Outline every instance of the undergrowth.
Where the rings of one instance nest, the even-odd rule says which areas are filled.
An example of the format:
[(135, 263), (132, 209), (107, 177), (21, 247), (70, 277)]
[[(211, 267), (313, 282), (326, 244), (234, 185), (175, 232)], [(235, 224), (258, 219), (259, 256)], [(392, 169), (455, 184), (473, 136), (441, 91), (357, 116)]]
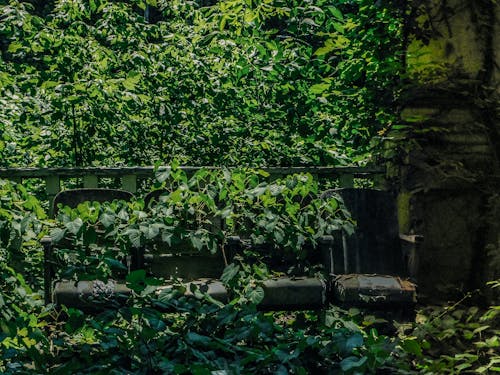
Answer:
[[(500, 305), (484, 308), (467, 305), (468, 299), (446, 306), (420, 308), (415, 322), (393, 322), (388, 315), (378, 315), (358, 309), (343, 310), (332, 305), (322, 311), (263, 312), (257, 308), (263, 297), (262, 281), (276, 273), (262, 249), (253, 253), (251, 264), (243, 253), (233, 259), (220, 277), (231, 296), (230, 303), (221, 303), (194, 286), (186, 295), (185, 285), (174, 280), (169, 288), (162, 287), (166, 283), (140, 269), (129, 272), (126, 268), (127, 253), (133, 245), (168, 246), (184, 242), (193, 250), (211, 253), (223, 251), (218, 245), (237, 232), (243, 233), (251, 248), (263, 242), (271, 243), (268, 252), (281, 248), (286, 259), (305, 264), (311, 259), (296, 242), (313, 245), (317, 236), (342, 227), (353, 229), (339, 198), (326, 201), (319, 199), (317, 186), (310, 176), (293, 176), (267, 184), (258, 172), (240, 171), (231, 175), (223, 171), (211, 173), (204, 171), (190, 179), (174, 170), (159, 172), (156, 188), (165, 190), (157, 206), (145, 207), (143, 201), (83, 204), (74, 209), (61, 208), (57, 220), (48, 220), (37, 199), (16, 183), (1, 181), (0, 238), (1, 242), (0, 283), (0, 372), (7, 374), (243, 374), (251, 373), (296, 374), (318, 373), (339, 374), (390, 373), (400, 374), (485, 373), (500, 372), (499, 333)], [(61, 277), (106, 279), (122, 276), (133, 293), (126, 303), (112, 306), (100, 313), (88, 314), (78, 309), (43, 305), (41, 295), (42, 250), (37, 239), (50, 232), (54, 240), (72, 244), (61, 250)], [(302, 273), (309, 274), (319, 271), (311, 262), (311, 267), (299, 267)], [(214, 226), (214, 221), (225, 222), (224, 226)], [(500, 280), (490, 284), (498, 289)]]

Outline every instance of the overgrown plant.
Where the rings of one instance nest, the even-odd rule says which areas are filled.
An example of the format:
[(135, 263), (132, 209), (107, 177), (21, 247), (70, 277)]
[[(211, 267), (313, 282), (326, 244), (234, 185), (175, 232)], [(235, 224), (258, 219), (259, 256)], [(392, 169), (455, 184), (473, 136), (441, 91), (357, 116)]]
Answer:
[[(429, 306), (422, 309), (417, 315), (417, 320), (412, 330), (403, 335), (400, 345), (406, 354), (400, 359), (398, 367), (410, 373), (418, 372), (420, 373), (467, 374), (471, 373), (480, 374), (500, 373), (500, 357), (499, 353), (500, 343), (500, 305), (493, 305), (486, 309), (473, 305), (467, 304), (474, 293), (469, 293), (461, 301), (445, 306)], [(492, 288), (500, 288), (500, 280), (488, 283)]]
[[(0, 264), (0, 372), (7, 374), (65, 374), (69, 373), (92, 374), (125, 373), (138, 374), (185, 373), (208, 374), (213, 371), (232, 373), (297, 373), (326, 372), (344, 374), (387, 372), (408, 373), (490, 373), (499, 371), (498, 347), (500, 307), (495, 305), (484, 311), (476, 307), (462, 307), (463, 301), (445, 308), (425, 309), (419, 313), (416, 324), (397, 338), (379, 334), (375, 328), (384, 322), (380, 318), (363, 315), (357, 310), (344, 311), (331, 307), (321, 314), (313, 311), (281, 313), (260, 313), (256, 308), (263, 297), (262, 281), (272, 275), (272, 268), (258, 261), (263, 253), (258, 253), (251, 262), (237, 256), (221, 276), (231, 298), (229, 304), (218, 302), (193, 285), (187, 295), (184, 284), (174, 283), (166, 289), (163, 282), (148, 275), (145, 270), (128, 271), (126, 265), (128, 250), (134, 240), (152, 246), (160, 241), (163, 228), (150, 230), (148, 225), (164, 223), (167, 219), (184, 230), (171, 232), (170, 245), (175, 244), (174, 237), (196, 247), (189, 234), (198, 232), (187, 224), (205, 225), (209, 234), (218, 240), (232, 233), (233, 225), (218, 231), (211, 229), (227, 206), (231, 207), (231, 215), (245, 213), (246, 204), (251, 205), (250, 213), (237, 219), (261, 220), (256, 207), (272, 209), (274, 214), (285, 215), (278, 220), (290, 220), (285, 204), (299, 201), (301, 210), (318, 200), (308, 176), (293, 176), (264, 185), (262, 172), (237, 171), (228, 178), (228, 171), (211, 172), (204, 170), (190, 179), (175, 168), (156, 171), (166, 195), (146, 209), (143, 202), (114, 202), (107, 204), (84, 204), (75, 209), (61, 208), (58, 225), (52, 222), (54, 239), (67, 237), (69, 246), (61, 252), (77, 278), (106, 278), (120, 273), (133, 293), (127, 304), (112, 306), (102, 314), (92, 315), (73, 308), (42, 306), (41, 293), (29, 285), (21, 274), (7, 265), (5, 257)], [(22, 229), (20, 248), (12, 246), (13, 241), (2, 242), (2, 249), (28, 254), (35, 237), (44, 233), (39, 222), (45, 215), (36, 200), (20, 186), (4, 181), (2, 206), (3, 230), (14, 235), (3, 238), (16, 238), (17, 229)], [(327, 213), (345, 226), (340, 201), (327, 203), (331, 209), (314, 211), (322, 218)], [(256, 247), (262, 229), (257, 226), (253, 233), (248, 226), (237, 227), (248, 231), (248, 240)], [(40, 266), (34, 257), (27, 257), (25, 271)], [(214, 193), (212, 210), (199, 196)], [(15, 223), (21, 216), (30, 218), (29, 225), (18, 227)], [(160, 222), (152, 220), (150, 214), (165, 210)], [(137, 238), (126, 230), (135, 225), (140, 234)], [(307, 231), (306, 241), (313, 241), (318, 232)], [(202, 242), (201, 250), (210, 251), (209, 242)], [(168, 203), (173, 194), (181, 196), (180, 200)], [(232, 187), (231, 183), (244, 184), (242, 189)], [(277, 241), (274, 236), (266, 236), (265, 241)], [(497, 289), (500, 282), (490, 283)], [(192, 204), (195, 212), (187, 212)]]
[(327, 199), (320, 198), (317, 183), (310, 175), (295, 175), (271, 182), (264, 181), (269, 176), (263, 171), (239, 170), (200, 170), (188, 179), (184, 171), (175, 167), (157, 171), (157, 187), (162, 194), (146, 208), (141, 200), (135, 202), (85, 203), (73, 209), (62, 207), (58, 215), (58, 226), (51, 231), (52, 240), (56, 243), (61, 242), (57, 254), (64, 265), (73, 263), (73, 267), (57, 267), (65, 270), (66, 275), (77, 274), (90, 278), (108, 278), (112, 273), (112, 269), (126, 271), (131, 254), (130, 249), (146, 248), (150, 252), (169, 252), (175, 254), (185, 252), (223, 252), (230, 236), (241, 236), (253, 250), (265, 244), (268, 258), (288, 256), (292, 263), (301, 260), (306, 265), (307, 251), (312, 249), (320, 236), (330, 234), (340, 229), (352, 231), (353, 225), (339, 198), (334, 196)]
[[(371, 162), (379, 132), (394, 123), (401, 69), (402, 23), (400, 7), (392, 1), (300, 0), (147, 1), (63, 0), (52, 2), (33, 0), (29, 2), (3, 1), (0, 6), (0, 125), (0, 153), (2, 166), (143, 165), (153, 160), (169, 160), (175, 157), (189, 165), (332, 165)], [(151, 15), (148, 23), (144, 13), (147, 4)]]
[(40, 279), (37, 269), (40, 269), (42, 257), (41, 252), (41, 247), (38, 241), (38, 237), (43, 229), (43, 224), (46, 217), (45, 212), (37, 198), (28, 192), (26, 188), (21, 184), (0, 179), (0, 263), (13, 268), (18, 272), (25, 271), (24, 276), (28, 278), (31, 285), (39, 285)]

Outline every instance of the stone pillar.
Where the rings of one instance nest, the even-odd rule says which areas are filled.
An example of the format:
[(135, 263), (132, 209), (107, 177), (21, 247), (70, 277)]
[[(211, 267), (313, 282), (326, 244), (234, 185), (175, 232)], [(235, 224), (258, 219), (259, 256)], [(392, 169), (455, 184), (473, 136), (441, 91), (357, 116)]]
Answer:
[(424, 235), (419, 265), (419, 280), (420, 294), (424, 297), (450, 298), (461, 295), (464, 291), (484, 286), (486, 281), (500, 278), (500, 127), (498, 119), (500, 64), (499, 5), (490, 0), (413, 0), (410, 23), (418, 26), (410, 31), (406, 60), (410, 84), (403, 96), (402, 121), (409, 126), (406, 136), (399, 144), (401, 160), (399, 160), (400, 194), (399, 198), (401, 229)]

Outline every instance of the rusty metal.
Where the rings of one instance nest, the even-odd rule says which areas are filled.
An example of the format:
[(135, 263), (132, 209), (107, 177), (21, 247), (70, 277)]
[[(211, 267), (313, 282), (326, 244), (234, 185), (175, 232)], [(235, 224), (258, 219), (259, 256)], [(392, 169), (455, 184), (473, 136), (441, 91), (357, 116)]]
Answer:
[(68, 307), (75, 307), (84, 310), (92, 310), (102, 308), (119, 303), (123, 303), (131, 295), (132, 291), (124, 284), (109, 280), (106, 283), (99, 280), (92, 280), (90, 281), (60, 281), (55, 284), (52, 299), (56, 305), (64, 305)]

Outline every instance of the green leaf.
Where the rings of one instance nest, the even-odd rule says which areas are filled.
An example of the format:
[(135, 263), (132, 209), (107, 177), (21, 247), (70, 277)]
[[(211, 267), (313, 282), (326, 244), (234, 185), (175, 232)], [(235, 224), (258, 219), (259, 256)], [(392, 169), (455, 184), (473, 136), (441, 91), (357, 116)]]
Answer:
[(329, 83), (319, 83), (321, 84), (316, 84), (310, 87), (309, 92), (312, 94), (320, 94), (329, 89), (330, 85)]
[(225, 182), (228, 183), (232, 182), (231, 181), (231, 173), (225, 166), (222, 170)]
[(233, 211), (233, 208), (231, 207), (225, 207), (224, 209), (218, 212), (218, 213), (222, 219), (226, 219), (226, 218), (230, 217)]
[(361, 367), (367, 362), (368, 358), (364, 356), (360, 358), (352, 356), (349, 356), (341, 361), (340, 364), (341, 369), (345, 372), (360, 368)]
[(170, 175), (170, 168), (166, 167), (161, 167), (156, 170), (155, 173), (155, 177), (158, 182), (162, 183), (168, 179)]
[(171, 169), (174, 170), (178, 170), (180, 166), (180, 162), (176, 159), (173, 159), (170, 164)]
[(27, 209), (33, 211), (39, 219), (43, 219), (47, 217), (46, 216), (45, 212), (41, 206), (39, 201), (34, 196), (30, 195), (26, 198), (25, 204), (24, 202), (23, 206)]
[(133, 90), (135, 87), (140, 81), (142, 77), (142, 75), (138, 72), (134, 71), (130, 71), (127, 75), (127, 76), (125, 80), (121, 82), (125, 88), (129, 90)]
[(104, 262), (111, 268), (123, 270), (127, 270), (127, 267), (121, 262), (115, 259), (111, 258), (104, 258)]
[(177, 203), (181, 201), (182, 199), (182, 191), (179, 189), (178, 189), (174, 191), (169, 195), (169, 200), (173, 203)]
[(145, 236), (146, 239), (149, 240), (153, 239), (159, 235), (160, 231), (160, 226), (163, 224), (154, 223), (147, 226), (141, 226), (141, 232), (143, 232)]
[(275, 239), (277, 244), (282, 244), (285, 238), (284, 233), (280, 228), (276, 228), (273, 233)]
[(169, 232), (163, 231), (162, 234), (162, 242), (164, 242), (169, 246), (171, 246), (171, 242), (172, 240), (173, 234)]
[(409, 353), (417, 356), (420, 357), (422, 356), (422, 349), (419, 343), (416, 339), (407, 339), (403, 341), (401, 345), (404, 350)]
[(145, 280), (146, 276), (146, 271), (142, 269), (138, 270), (135, 270), (130, 273), (126, 276), (126, 281), (130, 283), (135, 283), (142, 282)]
[(125, 236), (129, 239), (131, 246), (135, 248), (139, 248), (141, 245), (141, 241), (142, 235), (141, 237), (141, 232), (139, 229), (127, 228), (123, 234)]
[(54, 87), (60, 84), (59, 82), (53, 81), (46, 81), (42, 83), (41, 88), (45, 89), (49, 89)]
[(260, 286), (255, 286), (257, 287), (251, 289), (247, 294), (246, 296), (249, 301), (254, 304), (258, 304), (263, 300), (265, 296), (264, 289)]
[(121, 220), (127, 222), (130, 218), (130, 217), (126, 209), (123, 209), (118, 212), (117, 217)]
[(63, 239), (66, 233), (66, 229), (56, 228), (55, 228), (51, 231), (50, 235), (52, 242), (54, 242), (56, 243)]
[(261, 169), (260, 169), (256, 171), (258, 174), (266, 178), (270, 176), (270, 174), (268, 172)]
[[(329, 44), (319, 48), (315, 51), (314, 55), (318, 56), (322, 56), (327, 54), (334, 50), (335, 48), (333, 45)], [(319, 88), (316, 88), (315, 91), (319, 90)]]
[(13, 42), (9, 45), (8, 50), (8, 52), (15, 53), (15, 52), (23, 47), (21, 43), (19, 42)]
[(333, 6), (331, 6), (327, 8), (333, 16), (339, 20), (343, 20), (344, 17), (343, 16), (342, 12), (337, 8)]
[(231, 280), (235, 278), (235, 277), (238, 273), (240, 269), (240, 266), (236, 264), (232, 263), (225, 267), (225, 268), (221, 277), (221, 281), (225, 284), (228, 284)]
[(345, 345), (346, 351), (351, 352), (352, 352), (353, 349), (359, 347), (363, 345), (363, 336), (360, 334), (356, 333), (351, 336), (346, 340)]
[(228, 16), (226, 15), (224, 15), (221, 19), (219, 26), (219, 30), (222, 31), (223, 31), (226, 25), (227, 19), (228, 21)]
[(318, 27), (319, 25), (313, 20), (309, 18), (304, 18), (302, 22), (306, 24), (311, 26)]
[(191, 343), (193, 344), (204, 345), (208, 345), (212, 340), (212, 338), (193, 332), (188, 332), (186, 335), (186, 340)]
[(194, 248), (198, 250), (201, 250), (203, 247), (203, 243), (201, 239), (200, 238), (196, 236), (192, 236), (191, 238), (191, 242)]
[(107, 228), (114, 224), (115, 220), (115, 214), (111, 212), (105, 212), (99, 218), (104, 227)]
[(339, 207), (338, 201), (337, 200), (333, 198), (329, 198), (328, 203), (331, 209), (334, 211)]
[(334, 22), (333, 25), (335, 30), (340, 33), (343, 34), (345, 31), (344, 26), (341, 24), (337, 22)]
[(484, 341), (487, 347), (490, 348), (496, 348), (500, 347), (500, 342), (499, 337), (495, 335), (489, 338), (486, 338)]
[(126, 281), (128, 286), (132, 289), (137, 292), (143, 291), (146, 285), (145, 283), (146, 275), (146, 271), (142, 269), (138, 269), (140, 270), (135, 270), (129, 273), (126, 277)]
[(66, 229), (71, 233), (75, 235), (77, 235), (81, 228), (83, 224), (83, 223), (82, 219), (78, 218), (76, 218), (76, 219), (72, 221), (65, 224)]
[(250, 196), (258, 197), (262, 195), (266, 192), (267, 188), (268, 188), (267, 185), (261, 185), (263, 186), (259, 186), (253, 189), (248, 192)]
[(466, 369), (472, 367), (472, 364), (468, 363), (464, 363), (454, 367), (454, 370), (460, 372), (461, 372)]

